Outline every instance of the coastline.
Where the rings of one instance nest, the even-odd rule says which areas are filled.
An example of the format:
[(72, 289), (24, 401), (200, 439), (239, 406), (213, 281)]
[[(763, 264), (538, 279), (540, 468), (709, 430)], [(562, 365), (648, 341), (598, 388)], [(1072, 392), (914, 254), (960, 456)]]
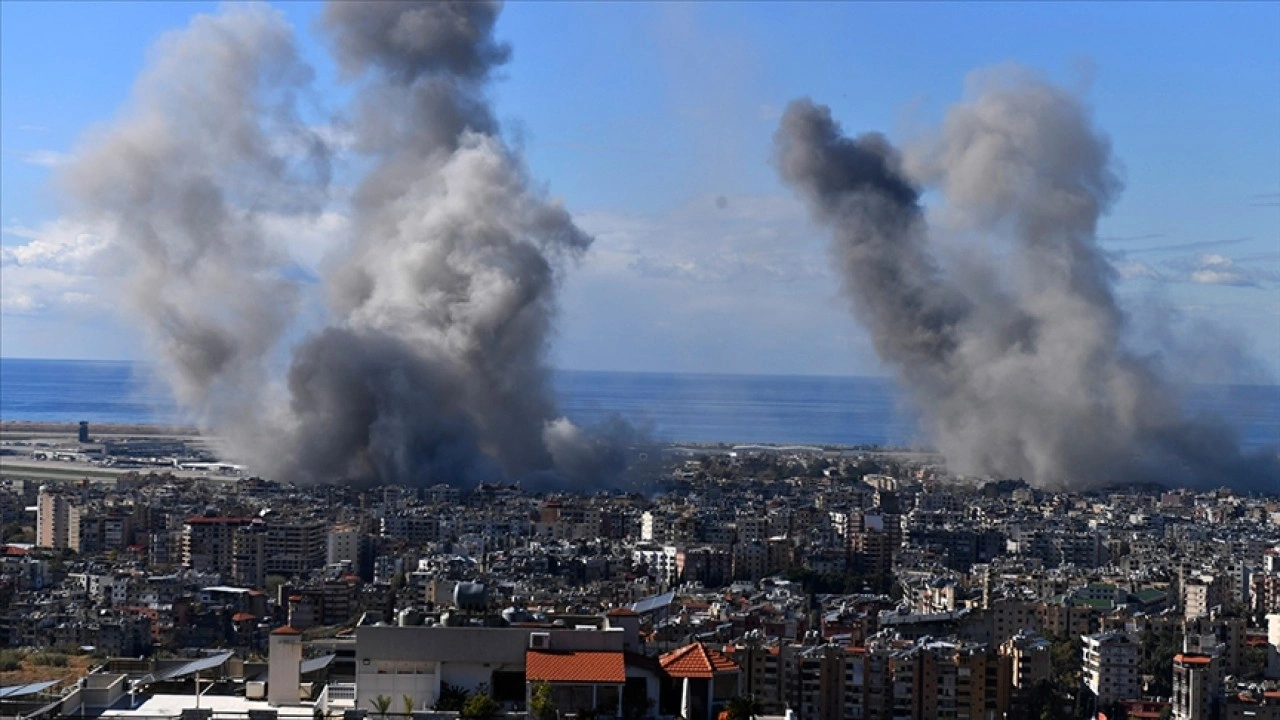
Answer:
[[(103, 423), (90, 423), (90, 436), (168, 437), (202, 437), (200, 430), (193, 426), (156, 423)], [(33, 421), (27, 420), (0, 420), (0, 436), (15, 437), (26, 435), (77, 435), (79, 427), (78, 422)]]

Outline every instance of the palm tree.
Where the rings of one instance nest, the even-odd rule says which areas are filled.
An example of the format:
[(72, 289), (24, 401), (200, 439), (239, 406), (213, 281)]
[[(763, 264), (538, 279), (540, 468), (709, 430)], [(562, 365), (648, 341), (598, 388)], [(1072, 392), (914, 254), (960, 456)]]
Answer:
[(379, 695), (375, 698), (370, 700), (370, 702), (374, 707), (377, 713), (381, 717), (386, 718), (393, 699), (389, 696)]
[(726, 710), (729, 720), (751, 720), (757, 716), (763, 714), (763, 708), (760, 702), (753, 696), (736, 696), (729, 700), (726, 706)]

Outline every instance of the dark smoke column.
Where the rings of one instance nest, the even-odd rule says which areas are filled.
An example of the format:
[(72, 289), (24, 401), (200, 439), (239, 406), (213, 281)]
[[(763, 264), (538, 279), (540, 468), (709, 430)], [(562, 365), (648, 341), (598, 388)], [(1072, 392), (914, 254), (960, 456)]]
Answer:
[[(1244, 457), (1233, 435), (1221, 422), (1186, 419), (1175, 392), (1151, 361), (1124, 350), (1125, 318), (1112, 289), (1113, 274), (1095, 240), (1096, 222), (1120, 187), (1110, 167), (1109, 144), (1092, 126), (1078, 99), (1022, 71), (980, 76), (976, 96), (951, 110), (938, 137), (903, 158), (881, 135), (845, 136), (826, 108), (803, 99), (790, 104), (775, 137), (779, 174), (805, 199), (814, 218), (833, 232), (832, 253), (857, 318), (868, 328), (880, 356), (893, 366), (915, 401), (931, 436), (955, 471), (1025, 478), (1042, 486), (1077, 488), (1130, 481), (1275, 490), (1280, 484), (1275, 457)], [(942, 190), (946, 233), (929, 227), (918, 198), (924, 183)], [(956, 244), (980, 241), (959, 251)]]
[(331, 3), (323, 16), (343, 72), (360, 83), (354, 117), (357, 151), (368, 156), (372, 166), (353, 196), (355, 234), (350, 251), (329, 280), (335, 321), (297, 349), (288, 379), (293, 419), (291, 450), (277, 461), (282, 474), (302, 479), (356, 479), (419, 484), (441, 482), (467, 484), (500, 478), (543, 477), (555, 474), (557, 457), (572, 458), (575, 467), (590, 467), (575, 450), (591, 453), (592, 441), (558, 416), (549, 390), (545, 354), (556, 308), (555, 295), (562, 264), (579, 256), (591, 242), (564, 210), (531, 185), (519, 156), (503, 143), (485, 94), (492, 70), (509, 59), (510, 49), (492, 37), (499, 6), (484, 2)]

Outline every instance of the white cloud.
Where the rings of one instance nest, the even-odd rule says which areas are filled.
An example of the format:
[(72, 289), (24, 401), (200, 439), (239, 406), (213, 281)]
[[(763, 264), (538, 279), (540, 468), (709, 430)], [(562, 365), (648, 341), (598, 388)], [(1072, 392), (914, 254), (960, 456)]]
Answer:
[(576, 216), (579, 224), (596, 238), (582, 271), (599, 275), (674, 279), (702, 283), (789, 283), (830, 277), (825, 266), (825, 242), (817, 235), (796, 230), (807, 226), (800, 203), (778, 196), (701, 196), (664, 214), (645, 215), (590, 212)]
[(74, 274), (88, 272), (89, 264), (109, 244), (103, 229), (67, 220), (58, 220), (36, 228), (12, 224), (3, 228), (4, 234), (26, 239), (27, 243), (0, 248), (0, 265), (42, 268), (56, 268)]
[(1112, 260), (1112, 265), (1121, 278), (1125, 280), (1142, 279), (1159, 280), (1163, 279), (1163, 275), (1157, 270), (1149, 264), (1136, 260), (1120, 259)]
[[(112, 251), (112, 239), (117, 231), (111, 223), (92, 225), (65, 218), (33, 227), (15, 222), (0, 229), (4, 235), (24, 242), (0, 246), (0, 300), (3, 314), (30, 314), (113, 306), (107, 282), (121, 269), (121, 257)], [(346, 215), (331, 211), (313, 215), (264, 214), (259, 216), (262, 231), (269, 245), (276, 248), (290, 262), (303, 269), (302, 277), (322, 274), (325, 260), (348, 236), (350, 223)]]
[(1220, 254), (1203, 254), (1197, 258), (1188, 275), (1190, 282), (1205, 285), (1225, 285), (1242, 287), (1259, 286), (1264, 282), (1273, 279), (1271, 275), (1263, 270), (1247, 268)]
[(91, 306), (97, 294), (93, 287), (97, 283), (94, 278), (60, 269), (47, 267), (11, 265), (0, 263), (0, 313), (7, 315), (19, 314), (26, 315), (75, 306)]
[(69, 162), (73, 158), (70, 154), (59, 151), (44, 149), (28, 151), (22, 153), (21, 158), (23, 162), (32, 165), (51, 168), (63, 165)]
[(666, 370), (696, 372), (779, 372), (833, 374), (874, 371), (879, 367), (863, 332), (856, 325), (830, 268), (826, 236), (812, 228), (800, 203), (784, 196), (730, 196), (704, 195), (662, 213), (589, 212), (575, 215), (576, 222), (597, 239), (580, 264), (566, 273), (555, 362), (563, 367), (627, 370)]
[(28, 315), (65, 310), (93, 309), (100, 292), (97, 268), (109, 244), (107, 237), (113, 230), (108, 227), (93, 227), (63, 218), (37, 227), (14, 224), (2, 228), (6, 236), (24, 239), (25, 243), (0, 247), (0, 313), (7, 315)]
[(1112, 266), (1123, 280), (1151, 280), (1160, 282), (1243, 287), (1258, 287), (1278, 279), (1276, 274), (1260, 267), (1245, 265), (1238, 261), (1218, 253), (1203, 253), (1195, 256), (1174, 258), (1153, 264), (1130, 258), (1127, 253), (1110, 253), (1109, 258)]

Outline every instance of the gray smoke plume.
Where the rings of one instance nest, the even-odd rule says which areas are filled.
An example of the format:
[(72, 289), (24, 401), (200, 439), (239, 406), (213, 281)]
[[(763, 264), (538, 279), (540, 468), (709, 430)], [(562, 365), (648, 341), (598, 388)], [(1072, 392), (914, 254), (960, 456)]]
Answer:
[[(1023, 478), (1042, 486), (1077, 488), (1131, 482), (1270, 489), (1280, 486), (1280, 470), (1274, 457), (1243, 455), (1232, 432), (1219, 421), (1186, 418), (1177, 395), (1153, 361), (1124, 350), (1125, 317), (1113, 293), (1113, 273), (1095, 239), (1096, 224), (1119, 190), (1107, 143), (1076, 98), (1022, 71), (987, 76), (974, 97), (950, 110), (939, 135), (904, 157), (878, 134), (847, 138), (826, 108), (802, 99), (790, 104), (775, 137), (779, 174), (803, 196), (816, 220), (834, 231), (832, 251), (857, 318), (868, 328), (880, 356), (894, 366), (918, 407), (930, 434), (955, 471)], [(930, 227), (921, 203), (921, 187), (936, 187), (945, 199), (942, 215), (949, 233)], [(980, 251), (957, 253), (942, 240), (983, 239)]]
[(490, 75), (511, 53), (491, 35), (499, 7), (486, 2), (330, 4), (323, 15), (344, 72), (363, 81), (357, 100), (356, 147), (374, 162), (354, 197), (355, 241), (331, 282), (336, 323), (298, 348), (289, 375), (298, 451), (287, 459), (287, 469), (309, 479), (339, 475), (424, 483), (444, 481), (471, 482), (554, 470), (554, 458), (544, 437), (562, 439), (549, 389), (545, 355), (555, 309), (555, 293), (561, 264), (585, 251), (592, 240), (574, 225), (568, 213), (532, 186), (518, 156), (503, 144), (484, 92)]
[(96, 151), (97, 160), (73, 172), (90, 207), (126, 220), (122, 237), (144, 268), (130, 277), (139, 312), (164, 349), (183, 403), (231, 439), (236, 456), (275, 477), (306, 481), (347, 480), (426, 484), (533, 478), (538, 482), (592, 486), (608, 481), (617, 449), (557, 415), (545, 359), (556, 308), (556, 289), (563, 269), (592, 243), (562, 207), (531, 182), (518, 154), (504, 143), (485, 94), (491, 74), (511, 53), (492, 33), (500, 6), (484, 2), (330, 3), (322, 18), (345, 78), (358, 84), (350, 123), (355, 149), (369, 165), (351, 200), (352, 236), (323, 281), (331, 312), (324, 326), (294, 347), (279, 404), (272, 405), (264, 359), (277, 345), (292, 316), (297, 288), (285, 278), (289, 260), (263, 237), (252, 208), (284, 197), (303, 207), (289, 151), (273, 148), (273, 137), (303, 134), (287, 102), (267, 106), (262, 99), (306, 83), (309, 73), (294, 58), (288, 30), (271, 11), (233, 9), (169, 39), (152, 71), (167, 82), (141, 81), (142, 121), (122, 123)]
[(266, 379), (265, 358), (291, 320), (297, 299), (296, 287), (283, 274), (288, 258), (263, 235), (264, 216), (312, 212), (322, 204), (328, 173), (327, 149), (294, 113), (297, 95), (310, 81), (311, 71), (298, 60), (289, 27), (276, 12), (257, 6), (234, 6), (218, 16), (200, 16), (188, 29), (165, 36), (154, 49), (149, 66), (135, 84), (131, 102), (116, 122), (91, 134), (60, 177), (76, 213), (99, 228), (108, 228), (120, 273), (123, 304), (150, 338), (178, 400), (203, 424), (222, 425), (251, 404)]

